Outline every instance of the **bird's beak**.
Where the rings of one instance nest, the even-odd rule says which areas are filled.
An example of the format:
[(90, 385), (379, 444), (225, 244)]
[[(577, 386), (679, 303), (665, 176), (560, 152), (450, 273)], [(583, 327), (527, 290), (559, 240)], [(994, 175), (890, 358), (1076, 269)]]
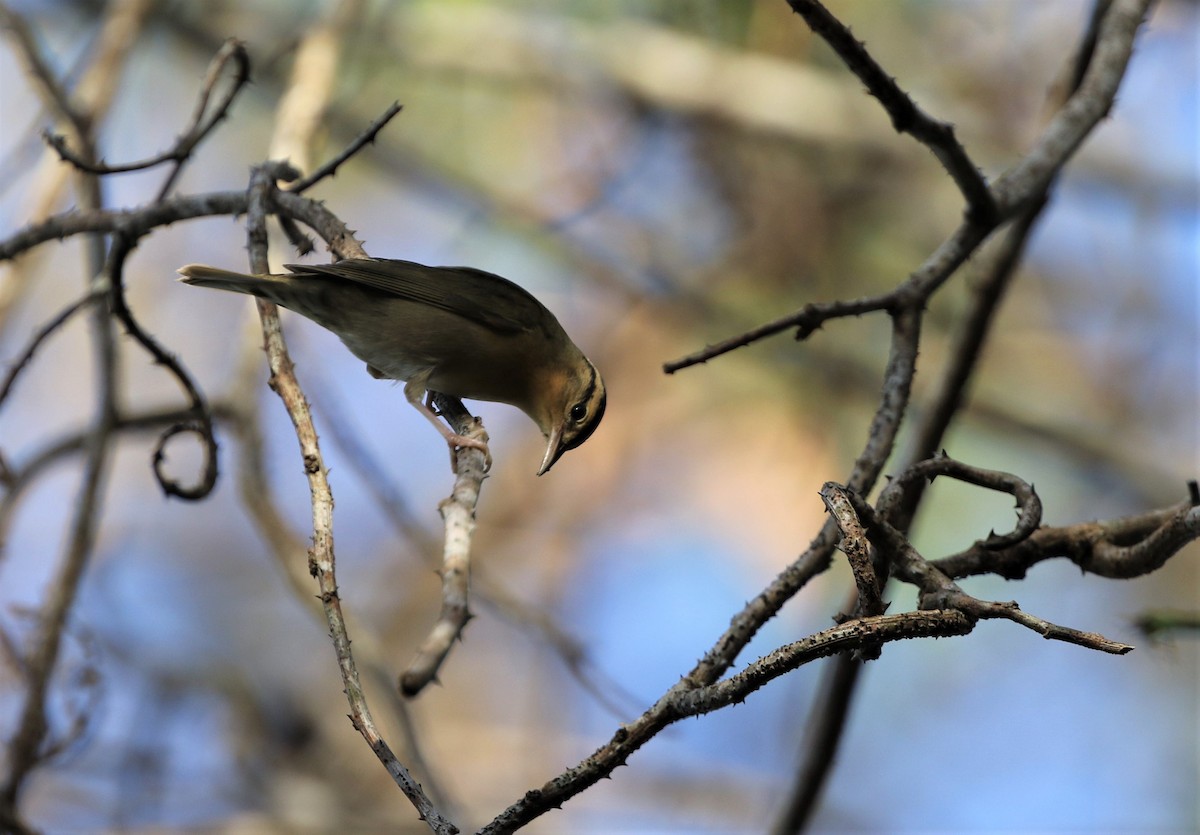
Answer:
[(565, 450), (560, 443), (562, 434), (562, 426), (556, 426), (552, 429), (548, 439), (548, 443), (544, 457), (537, 475), (540, 476), (546, 473), (560, 457)]

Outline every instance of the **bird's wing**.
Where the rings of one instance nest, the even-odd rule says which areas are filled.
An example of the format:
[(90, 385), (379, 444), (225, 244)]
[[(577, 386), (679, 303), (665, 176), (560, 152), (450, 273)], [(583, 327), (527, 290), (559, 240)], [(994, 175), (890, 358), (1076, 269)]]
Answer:
[(430, 267), (403, 259), (348, 259), (325, 265), (284, 265), (297, 276), (312, 275), (333, 276), (352, 281), (401, 298), (442, 309), (476, 322), (498, 332), (515, 333), (547, 327), (546, 320), (554, 321), (552, 314), (527, 291), (503, 277), (469, 267)]

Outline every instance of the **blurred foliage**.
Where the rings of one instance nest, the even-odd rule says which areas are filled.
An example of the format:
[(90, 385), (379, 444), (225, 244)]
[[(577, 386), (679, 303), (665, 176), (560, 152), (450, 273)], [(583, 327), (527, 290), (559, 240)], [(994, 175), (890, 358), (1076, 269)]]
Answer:
[[(823, 518), (817, 489), (849, 470), (877, 398), (888, 330), (881, 320), (839, 321), (800, 345), (784, 336), (667, 378), (661, 363), (816, 300), (864, 296), (895, 285), (953, 228), (962, 210), (958, 192), (926, 150), (892, 132), (886, 116), (783, 2), (381, 0), (359, 4), (347, 37), (320, 160), (334, 153), (396, 98), (406, 109), (375, 145), (320, 188), (320, 197), (365, 238), (371, 254), (477, 266), (512, 277), (542, 297), (605, 372), (611, 398), (603, 429), (541, 481), (533, 478), (540, 440), (519, 415), (484, 404), (497, 462), (479, 513), (477, 615), (435, 689), (386, 724), (415, 726), (435, 784), (461, 821), (476, 824), (583, 756), (684, 672), (741, 605), (800, 552)], [(63, 676), (100, 681), (82, 744), (32, 782), (30, 816), (52, 829), (212, 827), (220, 831), (339, 831), (415, 825), (412, 814), (348, 724), (323, 626), (308, 618), (241, 510), (233, 481), (242, 445), (223, 437), (224, 481), (212, 501), (192, 507), (158, 497), (146, 462), (151, 441), (128, 439), (112, 475), (102, 536), (74, 620), (84, 652)], [(950, 446), (957, 458), (1018, 473), (1038, 486), (1053, 524), (1127, 513), (1178, 501), (1197, 464), (1196, 6), (1160, 4), (1114, 114), (1070, 167), (1011, 295)], [(1193, 644), (1100, 660), (997, 625), (961, 641), (898, 648), (871, 666), (856, 725), (819, 829), (1106, 829), (1195, 826), (1195, 719), (1197, 654)], [(854, 2), (833, 8), (921, 104), (951, 122), (989, 177), (1015, 161), (1036, 135), (1089, 10), (1086, 2)], [(185, 120), (206, 61), (228, 35), (246, 40), (256, 84), (184, 176), (183, 191), (238, 189), (263, 155), (298, 42), (334, 3), (214, 0), (162, 3), (131, 50), (116, 106), (100, 130), (106, 159), (141, 158), (168, 144)], [(672, 730), (615, 777), (531, 830), (766, 828), (787, 788), (816, 672), (805, 668), (735, 710)], [(398, 672), (431, 622), (438, 602), (431, 540), (400, 535), (334, 430), (323, 433), (335, 491), (343, 597)], [(371, 380), (329, 335), (289, 320), (289, 338), (320, 418), (357, 439), (385, 478), (392, 512), (401, 501), (436, 543), (436, 501), (450, 489), (444, 450), (395, 389)], [(173, 269), (192, 260), (244, 266), (243, 230), (226, 219), (182, 224), (143, 242), (129, 278), (131, 300), (216, 399), (235, 377), (244, 304), (173, 284)], [(1047, 565), (1019, 586), (981, 580), (978, 590), (1119, 638), (1139, 609), (1197, 606), (1194, 545), (1152, 578), (1116, 585)], [(74, 325), (39, 354), (19, 397), (0, 414), (4, 453), (18, 459), (86, 419), (91, 396), (85, 327)], [(27, 497), (5, 549), (0, 618), (7, 634), (39, 598), (75, 488), (63, 468)], [(40, 144), (38, 106), (6, 51), (0, 218), (6, 231), (21, 227), (53, 161)], [(80, 286), (78, 246), (71, 242), (25, 259), (36, 278), (0, 331), (6, 359)], [(932, 557), (1009, 523), (993, 497), (937, 486), (915, 535)], [(104, 6), (93, 2), (16, 2), (65, 74), (86, 56)], [(269, 481), (295, 530), (306, 531), (307, 497), (286, 419), (263, 393)], [(827, 625), (847, 586), (840, 565), (755, 640), (750, 655)], [(938, 791), (890, 795), (918, 747), (950, 734), (944, 711), (971, 718), (978, 750), (957, 750), (952, 768), (926, 763)], [(927, 325), (915, 406), (945, 360), (946, 335), (965, 299), (959, 277), (938, 299)], [(169, 402), (175, 390), (133, 353), (122, 370), (130, 402)], [(588, 691), (547, 636), (546, 617), (575, 640), (606, 699)], [(149, 200), (155, 178), (137, 174), (106, 183), (114, 207)], [(1053, 702), (1009, 713), (1012, 697), (1050, 680)], [(1055, 743), (1038, 770), (996, 769)], [(1127, 763), (1101, 775), (1079, 764), (1110, 757)], [(80, 709), (66, 704), (56, 721), (74, 728)], [(187, 473), (187, 452), (172, 447), (172, 464)], [(376, 705), (392, 704), (383, 684), (371, 688)]]

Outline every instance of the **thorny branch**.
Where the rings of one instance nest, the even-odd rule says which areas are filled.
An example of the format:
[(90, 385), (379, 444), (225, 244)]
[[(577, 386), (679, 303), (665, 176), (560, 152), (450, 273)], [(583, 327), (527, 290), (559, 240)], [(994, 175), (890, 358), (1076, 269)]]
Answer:
[(286, 191), (295, 194), (302, 193), (324, 179), (334, 176), (339, 168), (348, 160), (368, 145), (373, 143), (380, 132), (404, 108), (399, 102), (395, 102), (340, 153), (308, 175), (300, 178), (288, 185)]
[[(923, 413), (917, 416), (905, 461), (912, 465), (933, 455), (965, 401), (969, 385), (1002, 300), (1012, 282), (1030, 235), (1048, 202), (1053, 180), (1048, 180), (1040, 191), (1033, 193), (997, 246), (976, 262), (975, 277), (967, 307), (960, 319), (947, 354), (949, 361), (935, 383), (934, 391)], [(826, 777), (832, 768), (862, 666), (856, 658), (845, 655), (834, 660), (824, 674), (812, 713), (792, 791), (776, 825), (778, 833), (802, 831), (814, 813)], [(1077, 93), (1092, 63), (1102, 24), (1111, 6), (1110, 0), (1096, 0), (1089, 24), (1071, 61), (1070, 81), (1066, 92), (1068, 96)], [(890, 522), (902, 531), (908, 531), (924, 494), (923, 482), (904, 491), (900, 506), (889, 510)], [(852, 600), (843, 610), (851, 612), (858, 603)]]
[(816, 0), (788, 0), (789, 6), (804, 19), (810, 29), (828, 44), (886, 110), (896, 131), (909, 134), (929, 148), (942, 164), (958, 186), (967, 202), (969, 216), (981, 225), (995, 224), (999, 219), (998, 207), (985, 179), (956, 137), (953, 126), (927, 115), (868, 52), (865, 45), (854, 37), (849, 29)]
[[(1027, 207), (1040, 205), (1054, 177), (1111, 106), (1131, 53), (1133, 40), (1152, 0), (1117, 1), (1100, 23), (1094, 54), (1076, 90), (1028, 155), (982, 197), (982, 179), (945, 124), (934, 122), (910, 131), (918, 140), (929, 144), (958, 182), (968, 200), (969, 210), (962, 224), (912, 274), (889, 293), (857, 301), (810, 304), (795, 313), (663, 366), (667, 374), (701, 363), (775, 333), (795, 327), (797, 339), (807, 338), (827, 320), (879, 311), (889, 313), (894, 330), (879, 406), (868, 433), (868, 440), (847, 481), (847, 488), (863, 496), (871, 490), (894, 446), (899, 424), (907, 411), (919, 342), (922, 318), (928, 301), (958, 270), (971, 254), (1002, 224)], [(811, 578), (827, 568), (837, 535), (832, 520), (784, 572), (732, 619), (731, 626), (663, 701), (676, 691), (712, 687), (762, 625)], [(510, 831), (548, 811), (607, 775), (629, 755), (624, 735), (619, 735), (620, 756), (606, 759), (595, 755), (512, 805), (489, 825), (488, 831)], [(917, 116), (894, 93), (900, 90), (873, 64), (859, 60), (866, 51), (842, 43), (852, 55), (850, 68), (868, 77), (872, 93), (893, 100), (897, 129), (908, 130)], [(1006, 616), (1056, 638), (1067, 636), (1024, 616), (1018, 619), (1015, 608), (974, 606), (971, 617)], [(818, 15), (829, 16), (817, 3), (793, 3)], [(868, 637), (850, 649), (870, 648)]]
[[(194, 499), (210, 491), (216, 480), (216, 451), (211, 414), (199, 390), (177, 360), (141, 327), (124, 301), (122, 266), (137, 239), (175, 220), (215, 214), (247, 214), (254, 270), (266, 271), (265, 225), (268, 214), (276, 213), (314, 228), (340, 257), (365, 257), (362, 247), (342, 222), (320, 204), (296, 194), (276, 192), (273, 181), (296, 177), (280, 165), (260, 167), (248, 192), (166, 198), (190, 152), (223, 117), (248, 77), (248, 61), (241, 45), (230, 41), (214, 60), (191, 126), (171, 150), (133, 166), (103, 166), (82, 137), (75, 138), (85, 150), (69, 150), (63, 139), (54, 142), (61, 154), (88, 178), (172, 161), (176, 164), (154, 203), (136, 210), (106, 211), (96, 206), (48, 219), (0, 243), (0, 258), (11, 258), (47, 240), (83, 233), (112, 235), (108, 266), (88, 294), (66, 308), (36, 334), (4, 381), (1, 404), (38, 347), (78, 311), (91, 304), (96, 311), (104, 389), (97, 426), (82, 444), (60, 444), (38, 462), (82, 450), (88, 454), (82, 498), (60, 581), (45, 609), (46, 623), (25, 664), (29, 683), (23, 717), (9, 747), (9, 776), (3, 787), (3, 824), (22, 829), (16, 810), (17, 797), (25, 778), (45, 755), (45, 697), (63, 624), (73, 600), (98, 520), (102, 483), (115, 431), (131, 423), (116, 410), (114, 358), (110, 316), (122, 322), (130, 335), (179, 381), (192, 404), (184, 420), (166, 431), (154, 452), (154, 470), (166, 492)], [(309, 562), (318, 580), (351, 707), (351, 718), (395, 780), (434, 831), (450, 833), (458, 830), (439, 812), (380, 737), (364, 701), (341, 610), (334, 573), (331, 524), (332, 501), (304, 396), (295, 381), (274, 310), (263, 310), (264, 333), (272, 369), (272, 387), (279, 392), (295, 421), (313, 494), (314, 543)], [(166, 441), (183, 432), (197, 432), (206, 443), (207, 459), (201, 484), (188, 489), (167, 478), (161, 468)], [(14, 472), (5, 467), (4, 518), (9, 518), (20, 488), (44, 467), (37, 462)], [(307, 186), (333, 174), (339, 164), (360, 148), (400, 109), (394, 105), (350, 150), (308, 180)], [(218, 105), (210, 112), (207, 98), (230, 59), (238, 67), (232, 84)], [(5, 23), (20, 35), (20, 22), (5, 10)], [(97, 310), (94, 302), (103, 299), (108, 303)]]
[[(445, 820), (407, 769), (395, 756), (378, 731), (366, 700), (356, 664), (350, 649), (350, 641), (337, 584), (333, 543), (333, 498), (307, 400), (299, 385), (284, 341), (277, 308), (272, 302), (256, 299), (263, 330), (263, 339), (271, 374), (269, 385), (281, 399), (295, 428), (311, 496), (313, 527), (313, 543), (309, 553), (310, 572), (317, 581), (354, 727), (362, 735), (398, 786), (436, 832), (457, 832), (457, 828)], [(249, 188), (247, 219), (251, 272), (268, 273), (266, 220), (277, 180), (293, 181), (297, 173), (284, 163), (268, 163), (254, 170)]]
[(842, 534), (839, 547), (848, 558), (858, 591), (861, 615), (870, 616), (882, 614), (885, 608), (881, 595), (881, 583), (872, 563), (867, 533), (854, 509), (851, 492), (833, 482), (826, 482), (819, 494)]

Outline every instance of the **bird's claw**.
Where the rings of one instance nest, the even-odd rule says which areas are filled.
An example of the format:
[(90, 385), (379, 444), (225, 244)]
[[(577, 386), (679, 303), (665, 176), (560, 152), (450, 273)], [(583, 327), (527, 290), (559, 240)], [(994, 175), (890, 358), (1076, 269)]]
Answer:
[(446, 436), (450, 454), (452, 471), (457, 472), (458, 464), (457, 456), (459, 448), (469, 448), (481, 450), (485, 456), (484, 471), (489, 472), (492, 465), (492, 458), (489, 447), (486, 442), (455, 433)]

